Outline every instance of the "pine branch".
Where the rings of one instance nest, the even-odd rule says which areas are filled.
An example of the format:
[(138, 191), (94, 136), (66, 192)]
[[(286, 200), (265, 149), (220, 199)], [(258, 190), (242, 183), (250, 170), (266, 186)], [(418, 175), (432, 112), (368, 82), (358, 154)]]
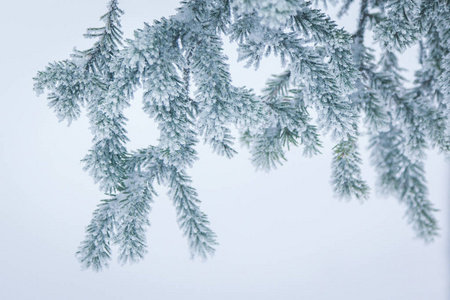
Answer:
[[(230, 126), (235, 125), (249, 149), (256, 168), (270, 170), (282, 164), (291, 146), (302, 146), (305, 155), (319, 154), (322, 146), (318, 131), (329, 133), (339, 143), (333, 148), (332, 183), (338, 197), (366, 199), (369, 186), (362, 180), (357, 141), (357, 120), (364, 112), (364, 121), (371, 134), (372, 159), (380, 175), (380, 186), (397, 196), (407, 207), (406, 214), (418, 236), (429, 241), (437, 234), (438, 228), (433, 206), (428, 199), (423, 164), (428, 145), (435, 146), (447, 154), (450, 150), (450, 73), (450, 7), (446, 1), (416, 0), (361, 1), (356, 33), (351, 35), (318, 9), (313, 9), (310, 2), (291, 0), (227, 0), (223, 1), (183, 0), (175, 16), (162, 19), (135, 31), (134, 37), (123, 44), (120, 18), (123, 13), (116, 0), (111, 0), (101, 20), (105, 26), (88, 29), (85, 37), (95, 39), (94, 46), (84, 51), (76, 51), (71, 59), (51, 64), (34, 78), (36, 93), (48, 92), (49, 104), (60, 121), (67, 120), (69, 124), (80, 116), (82, 106), (86, 107), (93, 136), (93, 146), (84, 160), (86, 168), (110, 199), (102, 201), (96, 210), (77, 255), (84, 268), (99, 270), (109, 265), (111, 241), (119, 245), (119, 261), (123, 263), (140, 261), (147, 251), (146, 230), (149, 225), (148, 215), (154, 194), (153, 183), (166, 184), (177, 212), (179, 226), (187, 238), (192, 256), (206, 257), (214, 253), (217, 242), (206, 216), (199, 208), (199, 199), (186, 170), (197, 158), (195, 147), (200, 137), (211, 146), (214, 152), (231, 158), (235, 153)], [(226, 57), (223, 52), (222, 33), (238, 44), (239, 60), (257, 68), (264, 57), (271, 55), (279, 56), (285, 72), (269, 79), (261, 96), (246, 87), (233, 87)], [(128, 153), (124, 111), (138, 86), (144, 88), (144, 111), (157, 122), (160, 133), (158, 145)], [(421, 46), (421, 69), (417, 73), (413, 88), (406, 88), (396, 51), (402, 51), (418, 40)], [(383, 48), (380, 61), (376, 62), (372, 50), (366, 47), (364, 39), (368, 30), (372, 30)], [(340, 15), (348, 10), (354, 0), (344, 0)], [(310, 113), (314, 108), (318, 126), (312, 124)]]
[(337, 24), (319, 10), (311, 9), (307, 2), (298, 14), (292, 17), (292, 26), (294, 30), (302, 32), (304, 36), (309, 37), (314, 44), (318, 42), (323, 45), (326, 54), (329, 58), (328, 62), (332, 66), (331, 70), (339, 85), (345, 93), (352, 92), (355, 88), (355, 81), (358, 79), (359, 75), (353, 61), (351, 49), (352, 43), (352, 36), (342, 28), (337, 28)]
[(332, 149), (334, 150), (332, 165), (332, 183), (334, 191), (338, 197), (348, 199), (352, 198), (353, 196), (360, 200), (368, 199), (369, 188), (366, 182), (362, 180), (360, 165), (362, 161), (357, 150), (357, 138), (349, 136), (348, 139), (343, 140)]
[[(265, 130), (255, 134), (248, 139), (251, 146), (252, 161), (257, 169), (262, 169), (267, 171), (281, 165), (285, 158), (285, 149), (289, 150), (291, 145), (298, 146), (299, 138), (304, 148), (304, 155), (318, 154), (321, 143), (318, 138), (316, 127), (310, 124), (311, 119), (308, 113), (300, 90), (290, 90), (291, 96), (279, 97), (265, 101), (266, 117), (267, 117), (259, 127)], [(269, 99), (273, 95), (273, 91), (269, 86), (265, 91), (264, 99)], [(250, 132), (248, 130), (243, 132)]]
[(153, 202), (152, 195), (155, 194), (152, 187), (153, 175), (149, 172), (140, 172), (129, 179), (125, 180), (125, 184), (126, 188), (117, 195), (118, 202), (117, 225), (117, 231), (114, 238), (114, 242), (119, 245), (119, 255), (118, 260), (123, 264), (129, 262), (134, 263), (140, 261), (147, 252), (146, 237), (146, 229), (150, 224), (148, 220), (148, 216), (150, 209), (150, 203)]
[(217, 243), (216, 240), (216, 235), (209, 227), (209, 222), (206, 215), (200, 211), (198, 205), (200, 202), (197, 196), (196, 190), (190, 186), (191, 181), (190, 177), (186, 175), (184, 171), (173, 168), (169, 172), (168, 178), (169, 194), (172, 199), (177, 212), (179, 228), (183, 231), (183, 235), (187, 238), (192, 258), (198, 256), (204, 259), (214, 254)]
[(107, 200), (102, 200), (98, 207), (94, 212), (90, 225), (86, 228), (86, 236), (84, 240), (80, 245), (76, 254), (84, 269), (92, 268), (95, 271), (100, 271), (109, 266), (109, 262), (111, 259), (111, 242), (114, 236), (114, 229), (116, 225), (117, 202), (118, 202), (116, 198), (112, 198)]
[[(145, 60), (142, 66), (126, 65), (130, 68), (140, 69), (140, 76), (144, 90), (144, 110), (150, 117), (154, 117), (160, 131), (159, 145), (164, 151), (166, 161), (177, 166), (190, 166), (196, 160), (196, 152), (192, 147), (198, 142), (194, 130), (194, 118), (190, 99), (184, 84), (179, 75), (173, 61), (181, 65), (183, 60), (180, 49), (176, 45), (175, 41), (177, 36), (176, 32), (173, 32), (170, 21), (164, 21), (152, 27), (147, 25), (143, 31), (136, 33), (136, 40), (131, 42), (131, 48), (142, 48), (130, 51), (132, 56), (139, 51), (145, 51)], [(135, 62), (130, 57), (126, 61)]]
[(282, 132), (280, 127), (269, 127), (260, 135), (252, 137), (251, 148), (250, 152), (252, 156), (252, 162), (257, 169), (261, 169), (265, 171), (268, 171), (272, 169), (275, 169), (283, 164), (282, 162), (286, 160), (285, 156), (285, 152), (282, 146), (281, 135)]
[[(239, 39), (240, 27), (245, 27), (248, 32), (244, 37), (240, 37), (239, 48), (240, 60), (247, 60), (247, 64), (257, 67), (263, 56), (273, 52), (280, 55), (283, 60), (288, 59), (290, 62), (289, 68), (290, 76), (290, 80), (294, 87), (299, 86), (303, 86), (308, 90), (309, 102), (313, 104), (318, 112), (318, 123), (320, 127), (325, 132), (332, 132), (333, 138), (338, 138), (347, 134), (354, 134), (352, 127), (347, 125), (352, 123), (355, 117), (355, 113), (352, 109), (350, 102), (341, 92), (350, 89), (350, 84), (346, 85), (339, 77), (334, 76), (334, 72), (323, 61), (323, 57), (319, 56), (315, 51), (303, 45), (304, 41), (298, 37), (298, 33), (287, 33), (270, 29), (259, 25), (259, 21), (256, 15), (252, 15), (245, 18), (241, 18), (233, 25), (231, 35), (232, 39)], [(355, 71), (354, 66), (350, 65), (351, 75)], [(351, 62), (351, 52), (348, 50), (349, 60)]]
[(76, 51), (74, 57), (82, 60), (84, 64), (84, 69), (89, 72), (100, 73), (105, 72), (105, 65), (107, 65), (111, 58), (115, 56), (119, 48), (122, 44), (122, 37), (123, 33), (121, 30), (120, 17), (124, 13), (118, 6), (118, 0), (111, 0), (108, 4), (108, 11), (99, 19), (105, 23), (104, 27), (94, 28), (88, 28), (87, 32), (84, 36), (87, 38), (93, 38), (97, 39), (93, 47), (83, 51)]
[(95, 81), (95, 78), (87, 78), (80, 71), (76, 64), (70, 61), (65, 60), (60, 62), (56, 62), (47, 66), (45, 71), (38, 72), (37, 76), (33, 78), (34, 82), (34, 90), (39, 94), (43, 93), (46, 88), (49, 92), (48, 98), (49, 102), (49, 107), (52, 107), (59, 121), (67, 120), (68, 124), (69, 125), (80, 116), (81, 108), (84, 104), (86, 100), (86, 93), (90, 88), (90, 80)]
[(388, 117), (381, 98), (372, 87), (372, 82), (375, 75), (374, 71), (375, 67), (374, 60), (375, 59), (371, 52), (371, 49), (365, 46), (365, 33), (367, 24), (370, 20), (369, 5), (368, 0), (362, 0), (360, 6), (359, 18), (356, 32), (353, 36), (354, 39), (352, 49), (354, 61), (361, 75), (356, 81), (356, 85), (357, 91), (351, 95), (354, 104), (357, 105), (360, 110), (364, 111), (365, 116), (364, 121), (368, 128), (377, 132), (385, 129), (388, 123)]
[(277, 75), (272, 75), (272, 78), (267, 81), (266, 86), (263, 90), (263, 93), (267, 100), (273, 100), (280, 97), (285, 96), (288, 94), (290, 84), (291, 74), (289, 70), (288, 70), (281, 73), (283, 74)]
[(377, 25), (374, 30), (375, 39), (379, 41), (384, 48), (389, 51), (403, 51), (417, 41), (419, 31), (417, 19), (419, 12), (419, 7), (417, 3), (421, 1), (411, 0), (390, 0), (385, 4), (386, 12), (385, 18), (379, 23)]
[(193, 80), (197, 88), (195, 91), (195, 100), (198, 105), (197, 127), (204, 138), (205, 143), (211, 144), (214, 152), (220, 155), (225, 155), (230, 158), (237, 153), (233, 148), (233, 141), (228, 124), (233, 120), (232, 93), (231, 78), (229, 72), (229, 68), (222, 47), (222, 41), (215, 31), (206, 30), (199, 24), (193, 23), (193, 29), (183, 33), (182, 45), (188, 50), (189, 56), (190, 68)]
[(390, 192), (397, 196), (407, 207), (406, 214), (408, 221), (412, 224), (417, 236), (427, 241), (431, 241), (437, 235), (438, 227), (434, 214), (436, 210), (428, 199), (428, 192), (425, 181), (423, 161), (411, 161), (405, 153), (406, 144), (405, 133), (396, 127), (392, 127), (389, 131), (381, 133), (371, 138), (372, 160), (379, 174), (380, 185), (386, 192)]

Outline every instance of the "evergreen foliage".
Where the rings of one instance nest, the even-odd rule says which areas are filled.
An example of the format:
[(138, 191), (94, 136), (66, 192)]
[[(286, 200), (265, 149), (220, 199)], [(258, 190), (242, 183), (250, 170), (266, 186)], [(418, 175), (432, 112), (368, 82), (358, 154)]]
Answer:
[[(428, 198), (424, 169), (425, 152), (430, 146), (448, 154), (450, 147), (450, 2), (429, 0), (360, 0), (356, 33), (349, 34), (310, 2), (301, 0), (184, 0), (174, 16), (162, 19), (135, 31), (133, 38), (125, 41), (122, 36), (120, 20), (123, 13), (116, 0), (109, 1), (106, 14), (102, 16), (104, 27), (88, 29), (86, 37), (95, 39), (93, 47), (83, 51), (75, 51), (71, 59), (53, 63), (34, 77), (37, 93), (48, 91), (49, 105), (60, 119), (70, 123), (80, 116), (82, 108), (86, 110), (93, 135), (92, 148), (84, 159), (85, 167), (108, 197), (99, 204), (77, 253), (83, 267), (100, 270), (109, 265), (112, 245), (118, 245), (120, 263), (140, 261), (146, 253), (146, 228), (150, 225), (148, 217), (155, 193), (152, 186), (156, 183), (166, 185), (176, 210), (179, 226), (188, 242), (191, 255), (205, 258), (214, 253), (217, 242), (206, 215), (199, 209), (200, 202), (187, 171), (198, 157), (194, 146), (201, 140), (210, 145), (215, 153), (231, 158), (236, 153), (230, 127), (235, 125), (252, 156), (252, 161), (257, 169), (269, 170), (281, 165), (290, 146), (301, 146), (306, 156), (321, 154), (320, 135), (329, 134), (336, 144), (332, 162), (332, 185), (337, 197), (367, 199), (369, 190), (361, 174), (361, 158), (358, 152), (359, 126), (366, 126), (371, 141), (372, 161), (379, 175), (379, 187), (398, 198), (406, 207), (406, 214), (417, 235), (427, 241), (436, 236), (438, 227), (434, 214), (435, 209)], [(222, 40), (225, 36), (238, 45), (239, 60), (257, 68), (264, 57), (272, 54), (279, 56), (286, 71), (270, 78), (261, 94), (245, 88), (233, 86), (226, 57), (223, 52)], [(160, 134), (157, 145), (135, 151), (127, 151), (126, 119), (123, 113), (138, 88), (144, 89), (144, 110), (158, 125)], [(412, 87), (407, 87), (397, 56), (412, 45), (419, 45), (421, 70), (417, 70)], [(382, 55), (368, 47), (365, 33), (371, 29)], [(342, 0), (339, 16), (347, 13), (354, 0)]]

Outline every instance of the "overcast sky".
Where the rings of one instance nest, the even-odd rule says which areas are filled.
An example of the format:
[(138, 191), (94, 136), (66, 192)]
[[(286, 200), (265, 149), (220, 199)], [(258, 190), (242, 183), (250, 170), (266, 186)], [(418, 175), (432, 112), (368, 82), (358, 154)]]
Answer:
[[(211, 154), (209, 147), (199, 146), (199, 160), (190, 171), (202, 202), (201, 207), (208, 215), (220, 243), (215, 256), (206, 262), (190, 260), (186, 241), (177, 227), (175, 213), (164, 188), (159, 188), (150, 216), (151, 226), (148, 232), (149, 252), (142, 263), (121, 267), (114, 261), (109, 269), (102, 272), (82, 271), (74, 255), (97, 204), (103, 197), (89, 175), (83, 171), (80, 161), (90, 147), (91, 139), (87, 119), (83, 117), (69, 127), (57, 121), (44, 96), (37, 97), (32, 90), (32, 77), (50, 62), (68, 58), (74, 46), (84, 50), (93, 42), (82, 38), (86, 28), (101, 25), (97, 19), (105, 12), (106, 0), (26, 0), (4, 2), (0, 30), (3, 42), (0, 48), (0, 97), (2, 105), (0, 112), (0, 202), (0, 299), (153, 299), (158, 300), (189, 299), (246, 299), (377, 299), (439, 300), (448, 299), (449, 265), (449, 167), (443, 158), (432, 151), (426, 164), (431, 198), (439, 210), (437, 217), (442, 228), (440, 238), (428, 245), (417, 239), (403, 216), (405, 209), (396, 199), (376, 195), (374, 170), (370, 167), (365, 143), (361, 148), (364, 160), (364, 175), (372, 187), (371, 199), (362, 204), (357, 201), (345, 202), (333, 198), (330, 186), (330, 143), (325, 143), (324, 155), (310, 159), (302, 157), (300, 149), (290, 151), (286, 165), (268, 174), (255, 171), (245, 149), (238, 148), (240, 154), (231, 160)], [(126, 37), (132, 37), (133, 30), (162, 17), (172, 15), (179, 1), (122, 0), (119, 5), (126, 11), (122, 21)], [(127, 111), (130, 148), (144, 147), (155, 141), (158, 134), (154, 125), (142, 111), (141, 99), (135, 99)], [(245, 69), (237, 63), (231, 47), (227, 46), (233, 79), (237, 85), (246, 85), (259, 91), (268, 75), (280, 71), (276, 59), (265, 62), (258, 71)], [(413, 50), (403, 62), (414, 61), (415, 54)], [(356, 16), (350, 16), (350, 28), (356, 21)]]

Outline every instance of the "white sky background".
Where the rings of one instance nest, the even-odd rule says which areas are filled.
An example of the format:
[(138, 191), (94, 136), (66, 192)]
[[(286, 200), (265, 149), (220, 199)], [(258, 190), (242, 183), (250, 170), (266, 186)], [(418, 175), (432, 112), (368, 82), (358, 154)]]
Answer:
[[(68, 58), (73, 48), (87, 49), (93, 41), (83, 39), (86, 28), (100, 25), (98, 18), (105, 12), (106, 0), (33, 0), (3, 2), (0, 32), (3, 41), (0, 50), (0, 97), (2, 104), (0, 114), (0, 299), (199, 299), (260, 299), (448, 299), (449, 267), (449, 167), (442, 157), (430, 152), (427, 166), (430, 196), (440, 211), (437, 215), (442, 229), (440, 238), (428, 246), (414, 238), (414, 233), (403, 217), (405, 209), (395, 198), (378, 196), (375, 192), (375, 174), (369, 163), (365, 144), (361, 148), (365, 164), (364, 173), (372, 188), (371, 199), (364, 204), (354, 201), (347, 203), (333, 198), (330, 183), (330, 144), (325, 142), (324, 155), (310, 159), (302, 157), (300, 149), (292, 149), (284, 166), (270, 173), (255, 172), (246, 150), (239, 148), (239, 154), (231, 160), (213, 155), (206, 146), (199, 146), (199, 160), (190, 171), (202, 202), (201, 208), (207, 213), (220, 243), (215, 256), (206, 262), (190, 260), (186, 241), (176, 226), (175, 210), (161, 187), (150, 215), (151, 226), (148, 232), (149, 252), (142, 263), (121, 267), (113, 260), (111, 267), (101, 273), (82, 271), (74, 255), (96, 206), (103, 197), (89, 175), (83, 171), (80, 161), (90, 148), (91, 138), (87, 120), (84, 116), (70, 127), (58, 122), (43, 96), (38, 98), (32, 90), (32, 77), (50, 62)], [(126, 37), (132, 37), (132, 32), (143, 24), (173, 14), (178, 1), (122, 0), (120, 4), (125, 11), (122, 21)], [(130, 148), (142, 147), (156, 140), (157, 134), (152, 123), (141, 110), (141, 99), (135, 99), (127, 111)], [(236, 56), (227, 48), (231, 63), (231, 73), (237, 85), (245, 85), (260, 90), (268, 75), (280, 71), (275, 59), (264, 63), (257, 72), (242, 68), (242, 64), (235, 64)], [(415, 52), (410, 52), (405, 64), (415, 59)], [(350, 15), (350, 25), (356, 24), (356, 15)]]

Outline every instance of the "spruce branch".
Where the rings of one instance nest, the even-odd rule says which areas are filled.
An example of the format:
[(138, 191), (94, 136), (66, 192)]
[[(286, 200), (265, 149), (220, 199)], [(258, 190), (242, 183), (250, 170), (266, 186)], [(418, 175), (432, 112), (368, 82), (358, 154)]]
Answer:
[[(167, 185), (177, 213), (179, 227), (187, 239), (192, 256), (206, 258), (214, 253), (217, 242), (206, 215), (200, 209), (200, 200), (187, 172), (197, 158), (195, 147), (200, 139), (210, 145), (215, 153), (231, 158), (235, 153), (232, 126), (236, 127), (247, 146), (257, 169), (270, 170), (283, 164), (291, 147), (299, 145), (307, 156), (319, 154), (322, 146), (320, 134), (329, 134), (337, 144), (333, 149), (332, 185), (337, 197), (366, 199), (369, 188), (362, 178), (361, 159), (358, 149), (359, 121), (361, 116), (371, 138), (372, 161), (379, 174), (380, 186), (397, 197), (406, 207), (406, 215), (417, 235), (428, 242), (437, 235), (438, 227), (434, 208), (428, 198), (424, 167), (425, 151), (432, 145), (446, 154), (450, 151), (450, 52), (450, 7), (446, 1), (421, 0), (361, 0), (356, 32), (351, 35), (308, 1), (284, 0), (228, 0), (224, 1), (184, 0), (174, 16), (164, 18), (135, 31), (133, 38), (123, 41), (120, 20), (123, 13), (116, 0), (110, 0), (102, 18), (103, 26), (88, 29), (85, 37), (96, 40), (90, 49), (75, 52), (70, 59), (50, 64), (33, 79), (36, 93), (48, 92), (48, 103), (60, 121), (66, 120), (69, 124), (80, 116), (82, 108), (86, 109), (93, 135), (92, 146), (84, 160), (85, 168), (109, 198), (97, 206), (77, 254), (83, 267), (100, 270), (108, 266), (112, 244), (118, 245), (120, 263), (141, 261), (147, 251), (146, 230), (150, 224), (148, 216), (155, 194), (153, 189), (154, 183)], [(233, 86), (228, 62), (223, 49), (222, 37), (227, 37), (238, 46), (239, 59), (256, 68), (267, 55), (278, 56), (285, 71), (269, 78), (261, 94), (247, 88)], [(157, 145), (131, 152), (125, 147), (128, 141), (124, 111), (138, 88), (144, 89), (144, 111), (157, 122), (160, 133)], [(420, 46), (420, 66), (412, 87), (407, 87), (397, 54), (418, 41)], [(369, 29), (383, 49), (379, 61), (366, 44)], [(353, 0), (342, 2), (340, 16), (347, 12)]]
[(167, 179), (169, 190), (169, 194), (173, 201), (177, 214), (177, 218), (180, 229), (183, 231), (183, 235), (187, 238), (192, 259), (195, 257), (200, 257), (204, 259), (214, 254), (217, 243), (216, 239), (216, 235), (209, 227), (209, 222), (206, 215), (200, 210), (198, 206), (200, 202), (196, 190), (190, 186), (191, 180), (183, 170), (179, 170), (175, 168), (171, 168)]
[(116, 224), (117, 198), (110, 198), (112, 199), (102, 200), (102, 201), (94, 212), (90, 225), (86, 228), (86, 236), (80, 245), (76, 254), (79, 261), (84, 269), (92, 268), (95, 271), (100, 271), (109, 266), (109, 262), (111, 259), (111, 246), (114, 236), (114, 231)]
[(96, 81), (96, 78), (86, 78), (75, 63), (71, 61), (66, 60), (53, 63), (46, 67), (45, 71), (39, 71), (36, 77), (34, 77), (34, 89), (36, 93), (40, 94), (47, 90), (49, 91), (48, 99), (49, 101), (48, 105), (53, 109), (59, 121), (67, 120), (68, 124), (69, 125), (80, 116), (81, 108), (84, 104), (86, 100), (86, 94), (90, 89), (91, 81)]
[(124, 182), (126, 188), (117, 195), (118, 206), (117, 221), (117, 227), (114, 239), (115, 244), (119, 245), (119, 255), (118, 260), (123, 264), (129, 262), (133, 263), (141, 260), (147, 252), (146, 235), (146, 229), (150, 224), (148, 220), (148, 215), (150, 211), (150, 203), (153, 202), (152, 198), (154, 193), (152, 185), (154, 175), (149, 172), (140, 172)]
[(379, 41), (384, 48), (389, 51), (403, 51), (417, 41), (419, 32), (418, 23), (419, 5), (420, 1), (412, 0), (390, 0), (384, 5), (385, 11), (385, 18), (378, 23), (374, 30), (375, 39)]
[(360, 165), (362, 161), (357, 150), (357, 138), (350, 136), (348, 138), (341, 141), (333, 148), (334, 153), (332, 163), (332, 185), (335, 192), (338, 197), (348, 199), (352, 198), (353, 196), (360, 200), (368, 199), (369, 188), (366, 182), (362, 180)]
[(371, 138), (372, 160), (376, 166), (379, 174), (379, 181), (382, 188), (386, 191), (395, 194), (406, 207), (406, 214), (408, 221), (412, 224), (417, 236), (427, 241), (432, 241), (437, 234), (438, 226), (434, 214), (436, 210), (428, 198), (428, 193), (424, 173), (424, 166), (422, 161), (412, 161), (405, 153), (406, 144), (405, 133), (393, 125), (390, 130), (379, 134)]

